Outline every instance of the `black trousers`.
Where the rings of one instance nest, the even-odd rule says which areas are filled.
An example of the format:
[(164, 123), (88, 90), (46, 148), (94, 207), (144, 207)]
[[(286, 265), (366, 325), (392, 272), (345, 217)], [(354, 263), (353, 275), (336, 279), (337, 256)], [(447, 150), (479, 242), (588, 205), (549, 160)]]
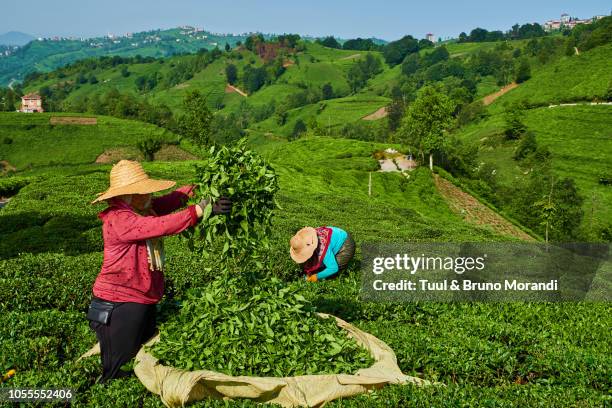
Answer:
[(116, 303), (111, 315), (109, 323), (105, 325), (98, 322), (90, 321), (90, 326), (95, 332), (100, 345), (102, 365), (103, 369), (101, 383), (113, 378), (117, 378), (121, 366), (130, 361), (138, 352), (142, 344), (152, 337), (155, 332), (156, 322), (156, 304), (149, 305), (129, 302), (125, 303)]

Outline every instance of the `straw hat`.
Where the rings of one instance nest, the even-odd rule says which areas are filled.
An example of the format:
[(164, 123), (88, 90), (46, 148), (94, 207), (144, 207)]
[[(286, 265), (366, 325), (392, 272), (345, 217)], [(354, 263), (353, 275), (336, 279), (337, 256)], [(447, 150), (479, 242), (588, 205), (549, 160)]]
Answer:
[(304, 263), (312, 256), (318, 245), (318, 241), (316, 229), (311, 227), (305, 227), (297, 232), (290, 240), (290, 257), (297, 263)]
[(110, 172), (110, 187), (104, 193), (98, 193), (98, 197), (91, 203), (93, 204), (97, 202), (121, 195), (132, 194), (146, 194), (165, 190), (174, 186), (177, 182), (166, 180), (158, 180), (150, 179), (139, 162), (126, 160), (122, 160), (113, 166)]

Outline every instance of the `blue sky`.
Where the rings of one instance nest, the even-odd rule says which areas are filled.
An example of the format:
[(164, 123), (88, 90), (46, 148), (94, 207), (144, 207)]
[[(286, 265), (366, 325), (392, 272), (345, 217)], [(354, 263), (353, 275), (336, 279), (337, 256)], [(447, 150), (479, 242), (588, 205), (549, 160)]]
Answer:
[(275, 33), (287, 32), (320, 36), (332, 34), (342, 38), (373, 37), (394, 40), (408, 33), (420, 39), (429, 31), (437, 36), (455, 36), (478, 26), (488, 29), (509, 29), (514, 23), (543, 22), (564, 12), (583, 19), (598, 14), (609, 14), (612, 5), (609, 1), (595, 0), (568, 1), (562, 0), (515, 0), (507, 1), (483, 0), (449, 1), (423, 0), (419, 1), (373, 0), (310, 0), (294, 1), (262, 0), (258, 1), (234, 0), (217, 1), (199, 0), (114, 0), (96, 1), (74, 0), (32, 0), (28, 1), (8, 0), (0, 3), (0, 32), (20, 31), (39, 36), (96, 36), (112, 33), (136, 32), (150, 29), (175, 27), (182, 24), (194, 25), (214, 32), (237, 33), (256, 31)]

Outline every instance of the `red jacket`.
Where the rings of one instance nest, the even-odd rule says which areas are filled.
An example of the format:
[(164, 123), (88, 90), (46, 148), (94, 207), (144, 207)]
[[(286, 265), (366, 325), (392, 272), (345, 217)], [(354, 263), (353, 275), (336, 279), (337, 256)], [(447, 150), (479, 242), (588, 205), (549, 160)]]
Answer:
[(112, 302), (132, 302), (144, 304), (154, 304), (160, 300), (164, 291), (164, 280), (163, 271), (150, 270), (147, 251), (146, 240), (179, 233), (191, 226), (195, 225), (198, 220), (194, 205), (175, 213), (171, 213), (185, 204), (194, 186), (186, 186), (166, 195), (152, 200), (152, 208), (158, 216), (142, 216), (137, 213), (127, 204), (119, 199), (110, 199), (110, 206), (98, 215), (103, 222), (104, 258), (101, 270), (93, 286), (93, 295)]

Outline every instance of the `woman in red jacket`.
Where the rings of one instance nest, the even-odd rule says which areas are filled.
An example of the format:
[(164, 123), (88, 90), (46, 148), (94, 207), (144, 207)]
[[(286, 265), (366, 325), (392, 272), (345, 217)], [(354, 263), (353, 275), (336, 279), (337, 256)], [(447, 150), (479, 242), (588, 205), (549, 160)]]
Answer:
[[(108, 208), (98, 214), (103, 223), (104, 258), (101, 270), (93, 286), (93, 299), (88, 312), (91, 327), (96, 333), (100, 346), (103, 371), (100, 382), (132, 374), (120, 370), (121, 366), (133, 358), (142, 344), (154, 334), (156, 322), (156, 304), (162, 298), (164, 291), (164, 250), (162, 237), (179, 233), (197, 223), (209, 201), (204, 199), (197, 204), (175, 212), (184, 206), (193, 193), (194, 186), (185, 186), (161, 197), (151, 199), (151, 193), (167, 189), (175, 185), (173, 181), (149, 179), (139, 162), (123, 160), (113, 166), (110, 175), (110, 188), (99, 196), (92, 204), (104, 200), (108, 202)], [(232, 203), (226, 197), (213, 204), (213, 214), (230, 213)]]

